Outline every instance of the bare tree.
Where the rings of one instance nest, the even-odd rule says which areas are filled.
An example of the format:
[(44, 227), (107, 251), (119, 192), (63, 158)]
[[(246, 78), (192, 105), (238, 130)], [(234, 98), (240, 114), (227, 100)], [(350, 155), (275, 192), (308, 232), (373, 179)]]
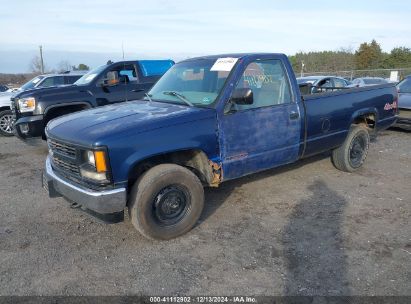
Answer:
[(32, 72), (38, 74), (40, 74), (42, 70), (42, 66), (40, 57), (37, 55), (33, 57), (30, 63), (30, 65), (29, 67)]
[(64, 72), (72, 70), (72, 67), (69, 61), (65, 60), (61, 60), (63, 61), (60, 61), (57, 67), (57, 71), (61, 73), (62, 72)]

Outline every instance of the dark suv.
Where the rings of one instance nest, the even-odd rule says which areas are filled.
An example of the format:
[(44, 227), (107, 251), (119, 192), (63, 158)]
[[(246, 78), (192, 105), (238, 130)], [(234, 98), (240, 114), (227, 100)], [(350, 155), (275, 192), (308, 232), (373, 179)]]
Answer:
[(19, 88), (12, 91), (8, 91), (0, 93), (0, 134), (4, 136), (13, 136), (13, 122), (11, 108), (11, 100), (12, 96), (28, 90), (38, 89), (42, 88), (66, 85), (70, 85), (76, 81), (86, 73), (79, 71), (75, 71), (73, 72), (67, 72), (60, 74), (46, 74), (37, 76), (32, 79), (24, 84)]
[(26, 91), (15, 95), (12, 99), (12, 103), (14, 126), (14, 132), (19, 138), (24, 140), (35, 137), (41, 137), (45, 139), (44, 129), (48, 122), (52, 119), (63, 115), (90, 108), (122, 102), (130, 100), (141, 99), (152, 86), (175, 62), (171, 60), (146, 60), (136, 61), (123, 61), (115, 63), (109, 62), (90, 71), (84, 75), (72, 85), (68, 86), (47, 88)]

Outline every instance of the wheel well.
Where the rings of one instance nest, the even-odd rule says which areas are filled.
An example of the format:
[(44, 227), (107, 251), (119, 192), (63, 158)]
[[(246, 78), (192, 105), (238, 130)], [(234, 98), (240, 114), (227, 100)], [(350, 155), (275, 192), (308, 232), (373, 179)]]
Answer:
[(0, 107), (0, 111), (11, 110), (11, 108), (6, 106), (2, 107)]
[(44, 120), (44, 125), (47, 125), (48, 121), (57, 117), (75, 112), (83, 110), (90, 108), (90, 106), (86, 104), (77, 104), (73, 105), (70, 105), (60, 106), (52, 108), (46, 112), (46, 116)]
[(222, 180), (222, 170), (221, 165), (213, 162), (209, 159), (203, 151), (196, 149), (190, 149), (188, 150), (181, 150), (158, 155), (140, 161), (136, 164), (133, 167), (129, 172), (128, 180), (130, 186), (145, 172), (154, 166), (165, 163), (172, 163), (183, 166), (187, 168), (197, 175), (197, 176), (204, 185), (213, 186), (217, 186)]
[(371, 130), (375, 130), (376, 123), (376, 119), (375, 114), (371, 113), (367, 113), (369, 114), (363, 114), (359, 116), (354, 119), (353, 124), (365, 124), (367, 128)]

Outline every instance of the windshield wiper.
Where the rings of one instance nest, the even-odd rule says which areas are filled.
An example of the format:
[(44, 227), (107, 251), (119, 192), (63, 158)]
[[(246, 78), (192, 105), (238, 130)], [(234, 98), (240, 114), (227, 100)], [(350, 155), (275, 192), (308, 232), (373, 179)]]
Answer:
[(193, 103), (192, 103), (183, 95), (182, 94), (175, 91), (163, 91), (162, 93), (166, 95), (169, 95), (174, 96), (178, 98), (185, 103), (191, 107), (194, 107)]

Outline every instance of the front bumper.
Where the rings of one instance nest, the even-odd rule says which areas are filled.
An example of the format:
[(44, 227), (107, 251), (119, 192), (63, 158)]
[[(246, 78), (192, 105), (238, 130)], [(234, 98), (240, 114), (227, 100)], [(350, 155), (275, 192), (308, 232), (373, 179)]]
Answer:
[(20, 118), (15, 122), (14, 127), (14, 134), (21, 139), (24, 140), (37, 137), (43, 136), (44, 130), (44, 126), (43, 115), (35, 115), (33, 116), (25, 116)]
[(62, 177), (58, 176), (52, 167), (50, 158), (48, 155), (45, 165), (45, 169), (43, 173), (43, 186), (48, 192), (50, 197), (56, 197), (63, 196), (68, 200), (75, 203), (84, 210), (100, 218), (102, 218), (97, 214), (106, 215), (123, 213), (126, 206), (127, 193), (125, 188), (115, 188), (115, 189), (99, 191), (93, 190), (74, 184), (70, 181)]

